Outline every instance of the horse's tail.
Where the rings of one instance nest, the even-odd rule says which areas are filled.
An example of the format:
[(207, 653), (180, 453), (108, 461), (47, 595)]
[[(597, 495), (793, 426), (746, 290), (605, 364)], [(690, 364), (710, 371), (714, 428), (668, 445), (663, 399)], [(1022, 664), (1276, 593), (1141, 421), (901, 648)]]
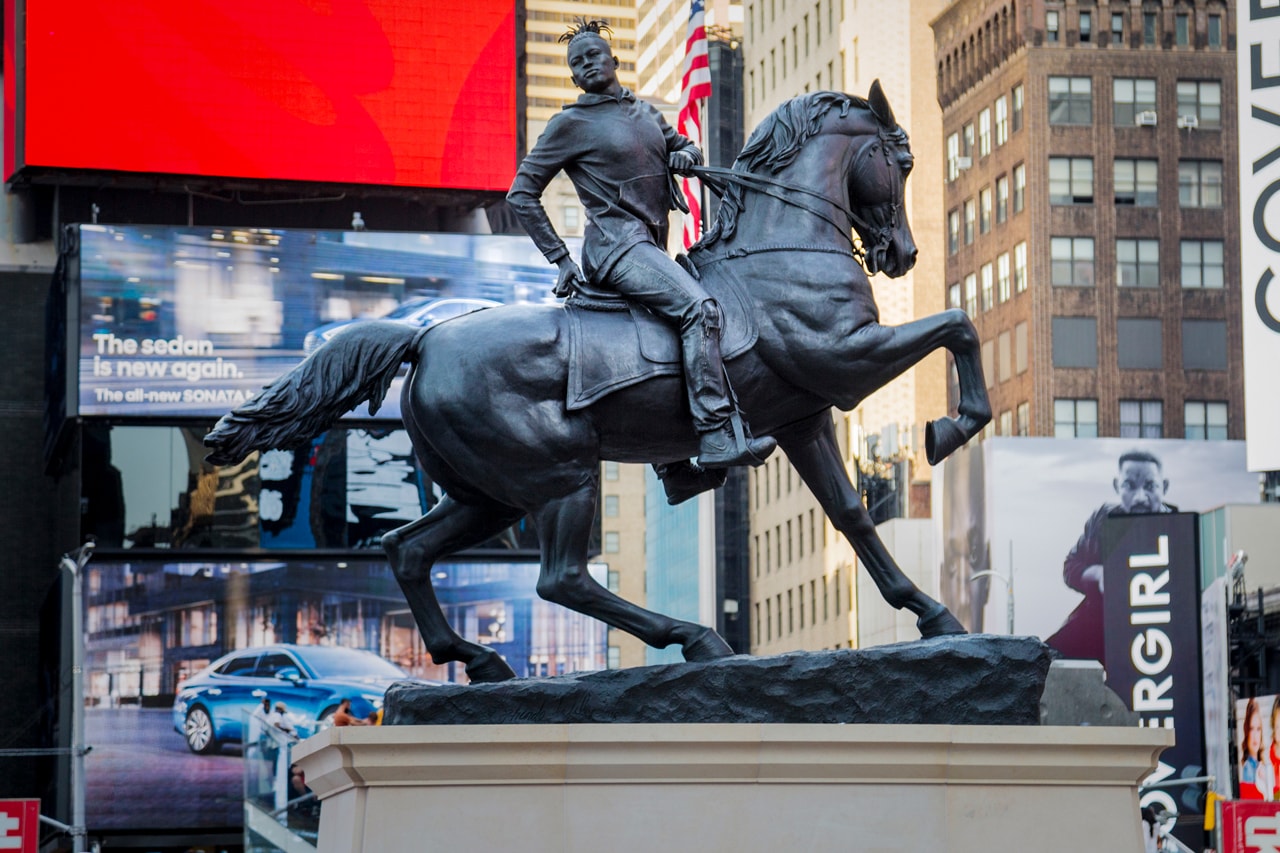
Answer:
[(341, 416), (367, 400), (370, 416), (378, 410), (402, 362), (413, 358), (418, 337), (425, 330), (391, 321), (359, 322), (340, 332), (301, 363), (266, 387), (262, 393), (220, 419), (203, 443), (213, 451), (206, 457), (212, 464), (235, 464), (253, 451), (300, 446), (328, 428)]

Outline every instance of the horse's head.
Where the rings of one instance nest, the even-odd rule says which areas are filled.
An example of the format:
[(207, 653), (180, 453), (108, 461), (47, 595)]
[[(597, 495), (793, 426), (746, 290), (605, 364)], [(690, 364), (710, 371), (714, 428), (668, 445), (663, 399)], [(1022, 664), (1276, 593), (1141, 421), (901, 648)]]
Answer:
[[(915, 264), (916, 250), (904, 209), (904, 184), (913, 164), (905, 133), (898, 125), (877, 80), (867, 100), (836, 92), (812, 92), (780, 104), (753, 132), (733, 166), (732, 174), (718, 176), (724, 186), (717, 221), (699, 244), (699, 249), (730, 240), (749, 248), (757, 243), (775, 243), (779, 223), (790, 221), (777, 215), (776, 203), (808, 212), (818, 219), (806, 228), (815, 249), (829, 243), (847, 243), (851, 224), (860, 239), (864, 265), (868, 273), (882, 272), (892, 277), (903, 275)], [(767, 201), (751, 214), (748, 194)]]
[(917, 250), (906, 215), (904, 199), (905, 182), (912, 168), (914, 160), (909, 148), (906, 133), (898, 125), (878, 80), (872, 84), (866, 105), (876, 125), (874, 132), (861, 137), (864, 141), (856, 145), (847, 173), (847, 190), (851, 220), (861, 240), (865, 266), (869, 274), (882, 272), (891, 277), (901, 276), (912, 268), (916, 260)]

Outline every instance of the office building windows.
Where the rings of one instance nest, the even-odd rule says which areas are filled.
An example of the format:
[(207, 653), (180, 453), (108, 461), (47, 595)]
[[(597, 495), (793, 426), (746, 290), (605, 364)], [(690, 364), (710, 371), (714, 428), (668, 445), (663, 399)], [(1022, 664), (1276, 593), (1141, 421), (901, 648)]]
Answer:
[(1118, 366), (1123, 369), (1160, 369), (1163, 365), (1162, 330), (1160, 318), (1117, 318), (1117, 352)]
[(1192, 208), (1222, 208), (1223, 170), (1221, 161), (1212, 161), (1182, 160), (1178, 165), (1179, 203), (1181, 207)]
[(1054, 436), (1058, 438), (1088, 438), (1097, 437), (1097, 401), (1093, 399), (1056, 398), (1054, 402)]
[(1163, 438), (1163, 425), (1162, 402), (1158, 400), (1119, 400), (1120, 415), (1120, 438)]
[(1019, 131), (1023, 127), (1024, 104), (1024, 88), (1022, 84), (1018, 84), (1012, 90), (1011, 94), (1012, 110), (1011, 125), (1013, 133)]
[(1209, 15), (1207, 19), (1207, 43), (1209, 48), (1222, 48), (1222, 17), (1219, 15)]
[(1093, 317), (1052, 317), (1052, 363), (1055, 368), (1097, 368), (1097, 320)]
[(1224, 287), (1224, 243), (1218, 240), (1183, 240), (1180, 244), (1181, 276), (1181, 286), (1187, 288), (1220, 289)]
[(1184, 369), (1213, 370), (1227, 370), (1227, 346), (1226, 323), (1222, 320), (1183, 319), (1182, 324), (1182, 352)]
[(990, 311), (994, 306), (994, 281), (993, 268), (991, 263), (987, 263), (982, 265), (980, 272), (981, 276), (981, 308), (983, 312)]
[(1060, 18), (1060, 13), (1056, 10), (1049, 10), (1045, 12), (1045, 40), (1049, 43), (1057, 43), (1059, 40)]
[(1026, 290), (1028, 286), (1027, 263), (1027, 245), (1025, 241), (1015, 245), (1014, 250), (1014, 285), (1015, 293), (1020, 293)]
[(966, 124), (962, 127), (961, 142), (961, 156), (973, 158), (975, 152), (975, 125), (971, 122)]
[(1114, 78), (1113, 83), (1113, 123), (1118, 127), (1131, 127), (1138, 123), (1138, 115), (1145, 113), (1156, 113), (1156, 83), (1155, 79), (1137, 78)]
[(985, 157), (989, 155), (991, 150), (991, 112), (990, 108), (985, 108), (979, 112), (978, 123), (978, 151), (980, 157)]
[(976, 206), (974, 198), (969, 198), (964, 203), (964, 241), (965, 245), (969, 245), (973, 243), (975, 235), (976, 217)]
[(947, 307), (950, 309), (963, 309), (961, 293), (961, 287), (959, 283), (954, 283), (948, 286), (948, 296)]
[(1222, 96), (1220, 81), (1210, 81), (1178, 80), (1177, 85), (1177, 114), (1180, 125), (1186, 127), (1197, 127), (1203, 129), (1217, 129), (1221, 127)]
[(956, 180), (959, 174), (960, 138), (959, 133), (952, 133), (947, 137), (946, 144), (946, 162), (945, 166), (947, 183)]
[[(999, 381), (1004, 382), (1010, 379), (1013, 374), (1012, 334), (1006, 330), (999, 333), (997, 340), (997, 364)], [(1007, 435), (1011, 434), (1007, 429), (1001, 433)]]
[(987, 186), (982, 188), (979, 193), (979, 229), (981, 234), (989, 233), (991, 229), (993, 216), (993, 199), (991, 187)]
[(1013, 183), (1013, 213), (1021, 212), (1025, 208), (1026, 186), (1026, 171), (1025, 164), (1018, 164), (1012, 169)]
[(965, 277), (964, 284), (964, 309), (971, 318), (977, 317), (977, 275), (971, 273)]
[(1012, 298), (1010, 254), (1006, 252), (1001, 254), (997, 258), (996, 269), (998, 302), (1003, 303)]
[(947, 218), (948, 226), (948, 253), (951, 255), (958, 253), (960, 245), (960, 213), (959, 209), (952, 209), (948, 214)]
[(1142, 39), (1143, 45), (1148, 47), (1155, 46), (1157, 42), (1157, 15), (1153, 12), (1144, 12), (1142, 16)]
[(1069, 77), (1049, 76), (1048, 81), (1048, 101), (1049, 123), (1057, 125), (1087, 125), (1092, 123), (1091, 92), (1091, 77)]
[(1114, 174), (1115, 204), (1120, 205), (1145, 206), (1156, 206), (1158, 202), (1158, 190), (1157, 161), (1153, 159), (1135, 159), (1117, 158), (1114, 162)]
[(1007, 142), (1009, 133), (1008, 96), (1002, 94), (994, 103), (994, 123), (995, 145), (999, 147)]
[(1016, 411), (1016, 435), (1025, 437), (1029, 435), (1029, 431), (1030, 411), (1028, 402), (1023, 402), (1018, 404)]
[(998, 434), (1004, 436), (1008, 436), (1012, 435), (1013, 425), (1013, 413), (1009, 410), (999, 413), (999, 423)]
[(1052, 237), (1050, 242), (1051, 256), (1051, 284), (1061, 286), (1093, 287), (1094, 283), (1094, 242), (1092, 237)]
[(1007, 176), (1003, 175), (996, 179), (995, 186), (995, 219), (997, 223), (1003, 223), (1008, 220), (1009, 210), (1009, 180)]
[(1125, 17), (1123, 12), (1113, 12), (1111, 15), (1111, 43), (1117, 45), (1123, 45), (1125, 33)]
[(1014, 330), (1014, 369), (1016, 374), (1020, 375), (1028, 370), (1029, 362), (1028, 330), (1029, 326), (1025, 320), (1016, 324)]
[(1228, 408), (1226, 402), (1199, 401), (1185, 401), (1184, 409), (1185, 438), (1195, 440), (1225, 440), (1228, 436)]
[(1083, 43), (1091, 42), (1092, 38), (1092, 16), (1091, 12), (1082, 10), (1078, 14), (1078, 27), (1079, 41)]
[(1086, 157), (1049, 157), (1049, 191), (1050, 203), (1056, 205), (1093, 204), (1093, 159)]
[(1116, 281), (1117, 285), (1123, 287), (1159, 287), (1159, 241), (1155, 239), (1141, 239), (1119, 238), (1116, 241), (1116, 256), (1117, 260)]
[(1187, 46), (1190, 42), (1190, 35), (1189, 16), (1184, 13), (1180, 13), (1175, 16), (1175, 44), (1178, 46)]

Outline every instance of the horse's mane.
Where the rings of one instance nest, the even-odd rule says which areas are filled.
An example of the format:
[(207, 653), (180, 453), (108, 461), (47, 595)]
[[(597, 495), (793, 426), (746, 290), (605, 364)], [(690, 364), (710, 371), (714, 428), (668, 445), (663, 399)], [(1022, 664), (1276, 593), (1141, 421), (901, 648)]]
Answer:
[[(784, 102), (764, 119), (753, 132), (732, 166), (733, 171), (750, 172), (766, 169), (775, 173), (792, 162), (806, 142), (817, 133), (828, 112), (838, 105), (843, 117), (852, 106), (870, 111), (869, 103), (861, 97), (830, 91), (819, 91), (801, 95)], [(742, 208), (743, 188), (735, 183), (728, 183), (722, 195), (716, 221), (691, 250), (705, 248), (719, 240), (731, 238), (735, 232), (738, 216)]]

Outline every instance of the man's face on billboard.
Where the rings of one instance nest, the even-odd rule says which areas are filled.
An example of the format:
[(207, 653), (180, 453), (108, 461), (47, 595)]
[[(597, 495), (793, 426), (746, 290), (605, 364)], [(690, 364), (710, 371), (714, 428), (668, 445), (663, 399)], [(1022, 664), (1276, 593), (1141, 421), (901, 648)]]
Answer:
[(1128, 460), (1120, 466), (1120, 474), (1113, 483), (1124, 511), (1128, 513), (1155, 512), (1161, 510), (1168, 485), (1168, 480), (1163, 478), (1160, 467), (1156, 463), (1148, 461)]

